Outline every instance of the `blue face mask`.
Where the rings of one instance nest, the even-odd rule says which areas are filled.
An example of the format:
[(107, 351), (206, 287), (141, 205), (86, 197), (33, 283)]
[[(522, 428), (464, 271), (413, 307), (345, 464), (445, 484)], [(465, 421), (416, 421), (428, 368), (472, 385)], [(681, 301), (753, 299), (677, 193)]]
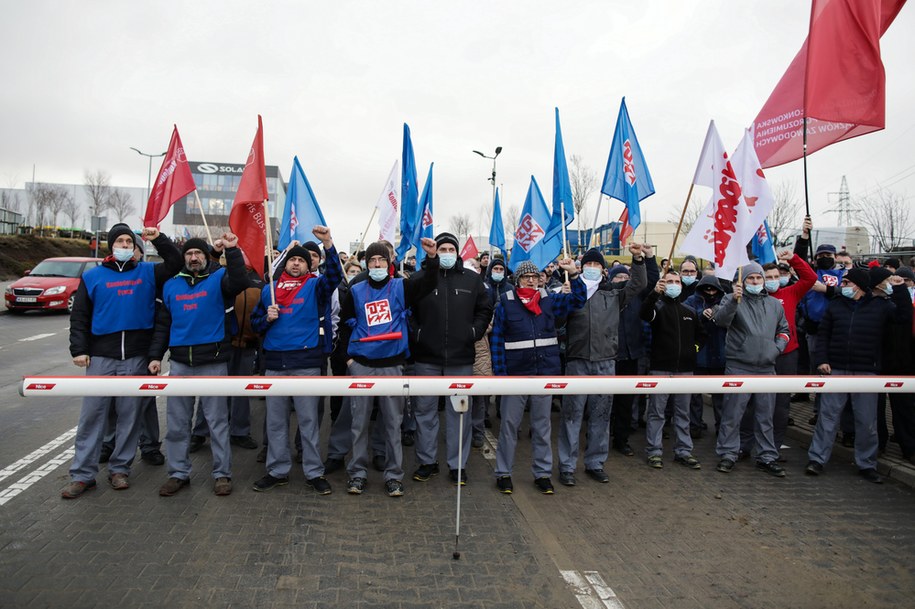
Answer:
[(697, 277), (693, 276), (687, 276), (683, 275), (682, 277), (681, 275), (681, 281), (683, 285), (689, 286), (696, 282), (697, 281)]
[(883, 290), (887, 295), (892, 295), (893, 291), (893, 285), (888, 283), (884, 285)]
[(503, 281), (505, 277), (504, 273), (492, 273), (491, 275), (491, 279), (495, 282), (501, 282)]
[(841, 287), (841, 292), (842, 296), (850, 299), (854, 297), (856, 290), (854, 287), (849, 286)]
[(454, 267), (456, 263), (457, 258), (457, 254), (453, 253), (444, 253), (438, 255), (440, 263), (441, 268), (450, 269)]
[(780, 281), (776, 280), (766, 280), (764, 284), (766, 291), (771, 293), (775, 292), (779, 289), (780, 285)]
[(781, 288), (787, 286), (790, 280), (790, 277), (786, 276), (780, 276), (779, 280), (779, 284)]
[(750, 284), (746, 284), (745, 290), (750, 294), (757, 295), (762, 292), (764, 288), (764, 284), (756, 284), (758, 285)]
[(373, 280), (377, 282), (383, 281), (384, 279), (388, 277), (388, 270), (385, 268), (373, 268), (369, 270), (369, 277)]
[(682, 291), (681, 285), (674, 284), (670, 284), (665, 286), (665, 295), (672, 299), (675, 299), (679, 297)]
[(587, 267), (582, 270), (582, 275), (585, 280), (592, 281), (597, 281), (601, 279), (602, 275), (601, 269), (592, 267)]
[(118, 262), (124, 262), (128, 261), (132, 259), (134, 254), (134, 249), (120, 248), (115, 248), (111, 251), (114, 257)]

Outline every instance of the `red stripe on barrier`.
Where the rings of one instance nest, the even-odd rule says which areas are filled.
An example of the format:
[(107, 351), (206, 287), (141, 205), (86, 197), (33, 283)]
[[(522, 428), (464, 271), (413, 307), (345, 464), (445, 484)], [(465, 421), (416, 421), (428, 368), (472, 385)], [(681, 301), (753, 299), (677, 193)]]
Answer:
[(901, 388), (905, 385), (904, 384), (903, 382), (888, 382), (883, 385), (887, 388)]
[(810, 388), (820, 388), (824, 386), (825, 386), (825, 382), (809, 382), (805, 384), (805, 387)]
[(656, 387), (658, 383), (656, 382), (640, 382), (636, 384), (636, 388), (654, 388)]
[(27, 386), (26, 390), (50, 390), (54, 388), (56, 384), (50, 383), (52, 384), (38, 383), (32, 383)]
[(448, 387), (451, 389), (468, 389), (472, 388), (473, 384), (474, 383), (453, 383)]
[(251, 383), (253, 384), (249, 384), (244, 388), (247, 390), (269, 390), (272, 386), (272, 384)]
[(370, 389), (374, 387), (374, 383), (351, 383), (349, 386), (350, 389)]
[(167, 387), (167, 383), (145, 383), (138, 388), (141, 390), (162, 390)]
[(726, 387), (737, 388), (742, 387), (743, 383), (744, 382), (736, 381), (727, 381), (722, 384), (722, 387)]
[(566, 388), (568, 384), (566, 383), (548, 383), (543, 387), (546, 389), (564, 389)]

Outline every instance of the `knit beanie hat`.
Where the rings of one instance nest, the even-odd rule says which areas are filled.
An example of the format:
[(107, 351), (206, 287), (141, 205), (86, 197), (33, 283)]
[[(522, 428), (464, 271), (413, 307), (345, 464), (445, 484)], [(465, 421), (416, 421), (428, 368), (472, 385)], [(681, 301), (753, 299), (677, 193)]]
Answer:
[(306, 263), (306, 267), (311, 271), (312, 259), (309, 250), (305, 247), (301, 245), (296, 245), (289, 249), (286, 254), (283, 263), (283, 269), (287, 261), (293, 257), (300, 257), (304, 259)]
[(387, 246), (379, 242), (374, 242), (367, 247), (365, 253), (365, 259), (367, 262), (376, 256), (380, 256), (390, 263), (390, 253)]
[(621, 264), (613, 267), (609, 270), (608, 275), (608, 279), (612, 281), (614, 277), (620, 274), (630, 274), (629, 268)]
[(110, 251), (113, 247), (113, 244), (118, 237), (122, 235), (128, 235), (136, 245), (136, 236), (127, 224), (121, 223), (116, 223), (108, 232), (108, 246)]
[(457, 238), (453, 234), (446, 232), (441, 232), (435, 239), (437, 248), (438, 247), (445, 243), (449, 243), (453, 245), (456, 249), (460, 248)]
[(601, 264), (602, 268), (606, 268), (606, 262), (603, 256), (596, 248), (592, 248), (587, 251), (583, 256), (581, 260), (582, 266), (589, 262), (597, 262)]
[(530, 261), (524, 261), (519, 264), (517, 268), (514, 272), (516, 283), (520, 282), (522, 276), (528, 274), (538, 274), (541, 272), (534, 263)]
[(209, 255), (210, 249), (208, 244), (204, 239), (194, 237), (187, 240), (182, 247), (182, 254), (186, 254), (190, 249), (197, 249), (205, 254)]
[(877, 267), (869, 270), (870, 280), (870, 287), (875, 288), (889, 277), (892, 276), (892, 272), (888, 269), (883, 267)]
[(846, 279), (862, 290), (869, 290), (871, 283), (869, 272), (865, 269), (856, 267), (847, 271), (844, 277)]

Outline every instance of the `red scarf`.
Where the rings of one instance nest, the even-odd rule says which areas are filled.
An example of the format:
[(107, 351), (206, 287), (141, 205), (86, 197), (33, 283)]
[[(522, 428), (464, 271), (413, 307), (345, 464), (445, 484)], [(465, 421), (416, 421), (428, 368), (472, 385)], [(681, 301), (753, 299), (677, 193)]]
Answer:
[(517, 288), (517, 293), (522, 304), (531, 312), (535, 315), (541, 314), (541, 310), (539, 303), (541, 296), (539, 289), (533, 288)]
[(308, 279), (313, 278), (315, 274), (307, 273), (299, 277), (293, 277), (284, 271), (277, 281), (275, 288), (276, 300), (279, 305), (283, 307), (290, 307), (298, 292)]

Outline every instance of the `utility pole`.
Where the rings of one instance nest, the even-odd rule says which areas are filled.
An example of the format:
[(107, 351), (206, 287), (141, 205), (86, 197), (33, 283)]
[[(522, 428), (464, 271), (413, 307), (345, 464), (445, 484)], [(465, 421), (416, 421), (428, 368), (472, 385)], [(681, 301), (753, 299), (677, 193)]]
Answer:
[(852, 225), (854, 221), (854, 216), (858, 211), (857, 206), (852, 203), (847, 183), (846, 176), (843, 175), (839, 192), (831, 192), (827, 193), (829, 202), (835, 202), (835, 207), (826, 213), (836, 213), (838, 217), (838, 225), (847, 227)]

